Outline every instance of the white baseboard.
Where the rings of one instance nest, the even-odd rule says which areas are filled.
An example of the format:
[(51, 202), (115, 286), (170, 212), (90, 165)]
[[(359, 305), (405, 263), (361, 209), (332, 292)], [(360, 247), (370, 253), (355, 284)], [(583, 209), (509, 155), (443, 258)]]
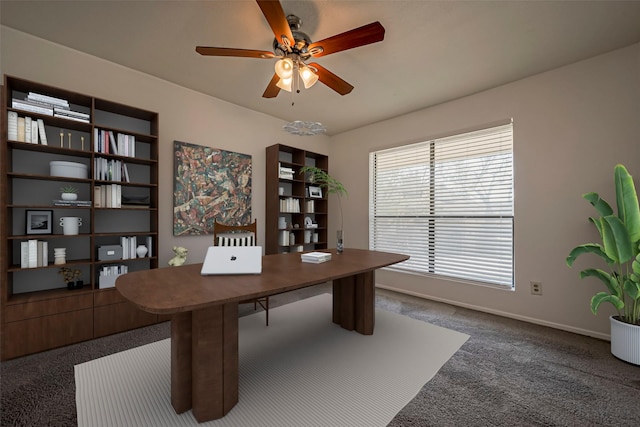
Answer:
[(443, 298), (426, 295), (406, 290), (384, 285), (376, 284), (376, 287), (429, 300), (441, 302), (456, 306), (509, 318), (549, 327), (561, 330), (591, 337), (607, 341), (610, 341), (610, 335), (557, 323), (544, 320), (488, 308), (460, 302)]

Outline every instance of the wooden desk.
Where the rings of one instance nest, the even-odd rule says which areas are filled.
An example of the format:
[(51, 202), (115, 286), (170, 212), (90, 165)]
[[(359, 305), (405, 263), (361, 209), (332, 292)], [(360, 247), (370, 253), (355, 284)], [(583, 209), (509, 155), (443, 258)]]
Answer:
[(396, 254), (346, 248), (340, 256), (333, 252), (332, 260), (323, 264), (302, 263), (298, 253), (263, 256), (263, 271), (261, 275), (200, 276), (201, 264), (196, 264), (134, 272), (119, 277), (116, 281), (116, 288), (125, 298), (144, 311), (160, 314), (171, 314), (171, 401), (176, 412), (181, 413), (191, 409), (199, 422), (220, 418), (227, 414), (238, 401), (239, 370), (238, 341), (238, 302), (311, 286), (333, 280), (333, 321), (346, 329), (369, 335), (373, 334), (375, 317), (374, 273), (376, 269), (407, 260), (408, 256)]

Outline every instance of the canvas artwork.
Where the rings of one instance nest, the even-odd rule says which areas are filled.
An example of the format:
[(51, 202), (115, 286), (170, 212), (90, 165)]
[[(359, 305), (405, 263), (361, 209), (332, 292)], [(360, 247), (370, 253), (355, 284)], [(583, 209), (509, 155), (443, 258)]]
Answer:
[(250, 155), (182, 142), (174, 141), (174, 169), (175, 174), (174, 189), (174, 236), (212, 234), (215, 220), (231, 225), (247, 224), (251, 222), (251, 186), (252, 164)]

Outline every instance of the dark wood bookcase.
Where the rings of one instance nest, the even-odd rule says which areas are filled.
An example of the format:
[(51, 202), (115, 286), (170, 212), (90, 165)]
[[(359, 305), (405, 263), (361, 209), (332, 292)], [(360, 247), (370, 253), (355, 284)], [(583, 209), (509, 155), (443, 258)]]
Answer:
[(316, 185), (300, 173), (300, 169), (305, 166), (315, 166), (328, 172), (328, 156), (297, 148), (280, 144), (276, 144), (266, 148), (266, 189), (265, 254), (272, 254), (318, 250), (327, 248), (328, 202), (323, 189), (320, 197), (313, 190)]
[[(113, 265), (126, 265), (129, 271), (158, 268), (158, 114), (129, 106), (11, 76), (4, 76), (2, 91), (2, 114), (0, 176), (1, 265), (0, 269), (1, 313), (1, 359), (5, 360), (167, 320), (139, 310), (122, 298), (114, 287), (107, 288), (98, 276), (103, 267)], [(24, 99), (29, 92), (67, 100), (72, 110), (88, 115), (88, 122), (13, 108), (13, 99)], [(9, 136), (8, 115), (42, 120), (47, 139), (47, 145), (24, 142)], [(103, 131), (130, 135), (135, 141), (135, 156), (96, 152), (96, 135)], [(100, 260), (99, 247), (120, 245), (122, 237), (136, 237), (138, 243), (150, 246), (147, 256), (125, 259)], [(40, 267), (26, 268), (21, 266), (22, 242), (34, 239), (47, 242), (48, 263)], [(135, 201), (117, 208), (96, 206), (95, 187), (119, 184), (124, 200)], [(51, 234), (26, 234), (26, 212), (32, 210), (52, 211)], [(129, 174), (129, 182), (95, 178), (98, 160), (124, 162)], [(62, 161), (85, 164), (89, 170), (86, 178), (51, 176), (50, 161)], [(92, 202), (87, 206), (62, 206), (54, 202), (60, 198), (60, 187), (71, 185), (79, 189), (79, 199)], [(62, 266), (78, 269), (84, 286), (69, 291), (59, 271)], [(80, 217), (83, 222), (78, 235), (65, 235), (59, 221), (61, 217)], [(66, 265), (54, 264), (53, 248), (66, 248)]]

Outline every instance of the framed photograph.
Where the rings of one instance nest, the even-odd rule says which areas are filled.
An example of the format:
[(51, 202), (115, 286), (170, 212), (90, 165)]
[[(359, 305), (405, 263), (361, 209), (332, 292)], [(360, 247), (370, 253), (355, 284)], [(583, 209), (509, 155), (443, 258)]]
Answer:
[(309, 197), (312, 198), (322, 198), (322, 191), (321, 187), (313, 186), (309, 186)]
[(26, 235), (48, 234), (52, 234), (53, 210), (26, 210)]

